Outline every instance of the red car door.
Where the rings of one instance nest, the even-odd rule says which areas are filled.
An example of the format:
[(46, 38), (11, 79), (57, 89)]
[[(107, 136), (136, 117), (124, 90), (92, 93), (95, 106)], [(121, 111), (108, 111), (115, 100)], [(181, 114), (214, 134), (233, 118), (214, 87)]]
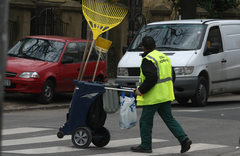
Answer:
[[(96, 48), (93, 48), (88, 61), (86, 65), (85, 71), (84, 73), (83, 80), (88, 81), (92, 81), (92, 79), (95, 69), (97, 61), (98, 56), (97, 55), (95, 49)], [(82, 61), (82, 57), (83, 57), (86, 45), (86, 42), (78, 42), (80, 53), (80, 57)], [(92, 43), (89, 43), (88, 50), (89, 53), (90, 48)], [(85, 62), (88, 56), (88, 53), (87, 55), (85, 60)]]
[(77, 70), (79, 69), (81, 64), (80, 53), (78, 46), (79, 45), (75, 42), (71, 42), (70, 44), (69, 42), (65, 50), (63, 55), (62, 60), (66, 58), (72, 58), (73, 60), (73, 62), (67, 63), (60, 63), (60, 67), (59, 65), (60, 71), (60, 81), (57, 83), (59, 83), (58, 88), (59, 91), (73, 91), (75, 86), (73, 83), (73, 80), (76, 79), (77, 79), (79, 71)]

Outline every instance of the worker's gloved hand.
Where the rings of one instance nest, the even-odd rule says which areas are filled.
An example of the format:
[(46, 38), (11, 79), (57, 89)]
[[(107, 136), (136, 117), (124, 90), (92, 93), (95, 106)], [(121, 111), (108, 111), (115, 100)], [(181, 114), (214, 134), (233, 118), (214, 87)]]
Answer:
[(136, 87), (133, 91), (133, 96), (136, 97), (137, 96), (136, 93), (137, 88)]
[(134, 97), (136, 97), (138, 95), (142, 96), (140, 95), (142, 95), (140, 91), (139, 92), (138, 88), (134, 89), (133, 92)]

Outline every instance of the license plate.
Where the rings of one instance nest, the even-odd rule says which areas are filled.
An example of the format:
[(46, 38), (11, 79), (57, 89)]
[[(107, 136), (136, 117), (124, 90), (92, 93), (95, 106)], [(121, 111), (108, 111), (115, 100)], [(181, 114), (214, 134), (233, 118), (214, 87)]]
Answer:
[(8, 79), (4, 80), (4, 86), (11, 86), (11, 80), (6, 80)]

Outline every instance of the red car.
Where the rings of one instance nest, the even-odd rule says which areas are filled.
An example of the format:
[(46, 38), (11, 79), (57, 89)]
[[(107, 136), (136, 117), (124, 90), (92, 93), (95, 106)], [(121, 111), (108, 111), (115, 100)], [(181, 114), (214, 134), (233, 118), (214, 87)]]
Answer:
[[(5, 82), (4, 81), (5, 88), (5, 92), (13, 92), (24, 93), (37, 94), (39, 103), (47, 104), (51, 102), (52, 99), (55, 92), (72, 92), (75, 86), (72, 80), (77, 79), (87, 41), (82, 39), (72, 38), (67, 37), (45, 36), (29, 36), (19, 41), (15, 46), (14, 46), (9, 50), (7, 64)], [(91, 81), (94, 73), (98, 57), (99, 52), (94, 48), (93, 49), (88, 62), (86, 68), (83, 78), (84, 81)], [(95, 81), (107, 82), (107, 69), (106, 60), (102, 54), (99, 63), (95, 78)], [(89, 43), (89, 50), (92, 43)]]

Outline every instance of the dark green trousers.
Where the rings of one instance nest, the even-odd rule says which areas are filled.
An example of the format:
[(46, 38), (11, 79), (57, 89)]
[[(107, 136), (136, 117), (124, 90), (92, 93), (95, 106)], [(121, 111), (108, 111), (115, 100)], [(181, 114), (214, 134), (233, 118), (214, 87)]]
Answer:
[(171, 102), (164, 102), (166, 103), (162, 103), (153, 105), (143, 106), (142, 112), (140, 120), (140, 125), (141, 143), (141, 147), (145, 148), (147, 149), (152, 148), (152, 136), (153, 120), (155, 113), (158, 112), (158, 113), (167, 126), (174, 136), (178, 139), (180, 143), (186, 139), (187, 138), (188, 138), (181, 126), (177, 121), (173, 118), (171, 108)]

